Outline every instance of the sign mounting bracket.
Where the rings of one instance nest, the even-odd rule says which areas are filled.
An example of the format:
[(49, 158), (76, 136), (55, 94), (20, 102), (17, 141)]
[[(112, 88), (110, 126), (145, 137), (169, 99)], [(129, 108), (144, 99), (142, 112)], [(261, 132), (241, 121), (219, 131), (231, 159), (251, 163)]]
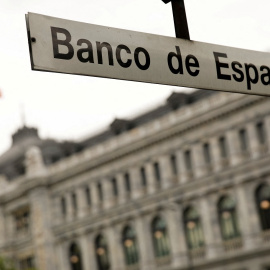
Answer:
[(190, 38), (187, 20), (184, 2), (184, 0), (161, 0), (166, 4), (170, 2), (171, 2), (172, 6), (173, 16), (174, 17), (175, 33), (177, 38), (185, 39), (190, 40)]

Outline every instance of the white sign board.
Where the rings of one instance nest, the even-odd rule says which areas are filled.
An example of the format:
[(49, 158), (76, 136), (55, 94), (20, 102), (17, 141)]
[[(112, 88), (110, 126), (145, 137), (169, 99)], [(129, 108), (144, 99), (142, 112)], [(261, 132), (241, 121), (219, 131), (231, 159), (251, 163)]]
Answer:
[(107, 27), (56, 18), (32, 13), (26, 14), (32, 69), (35, 70), (46, 71), (111, 78), (168, 85), (225, 91), (270, 96), (270, 53), (259, 52), (192, 41)]

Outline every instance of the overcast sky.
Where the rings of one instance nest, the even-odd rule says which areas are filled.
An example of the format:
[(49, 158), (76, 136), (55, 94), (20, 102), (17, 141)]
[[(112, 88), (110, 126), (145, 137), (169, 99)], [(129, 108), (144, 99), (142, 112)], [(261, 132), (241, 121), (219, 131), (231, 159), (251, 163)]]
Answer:
[[(128, 118), (161, 104), (172, 91), (186, 91), (183, 88), (98, 78), (31, 71), (25, 21), (25, 13), (32, 12), (67, 19), (119, 28), (168, 36), (175, 36), (170, 3), (166, 5), (160, 0), (104, 0), (100, 1), (86, 0), (1, 0), (0, 15), (0, 88), (3, 96), (0, 100), (0, 154), (9, 147), (11, 142), (10, 137), (22, 124), (21, 109), (23, 103), (25, 114), (25, 121), (28, 126), (38, 127), (41, 137), (46, 138), (50, 137), (58, 140), (75, 139), (80, 139), (104, 129), (116, 118)], [(210, 0), (185, 0), (191, 40), (261, 51), (270, 51), (270, 0), (228, 0), (224, 1)]]

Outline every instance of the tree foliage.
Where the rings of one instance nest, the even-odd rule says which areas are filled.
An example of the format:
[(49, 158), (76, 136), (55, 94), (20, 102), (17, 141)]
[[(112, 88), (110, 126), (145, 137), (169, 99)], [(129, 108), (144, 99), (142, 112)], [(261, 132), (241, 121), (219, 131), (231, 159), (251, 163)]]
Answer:
[(0, 270), (16, 270), (14, 266), (14, 264), (11, 260), (1, 257), (0, 258)]

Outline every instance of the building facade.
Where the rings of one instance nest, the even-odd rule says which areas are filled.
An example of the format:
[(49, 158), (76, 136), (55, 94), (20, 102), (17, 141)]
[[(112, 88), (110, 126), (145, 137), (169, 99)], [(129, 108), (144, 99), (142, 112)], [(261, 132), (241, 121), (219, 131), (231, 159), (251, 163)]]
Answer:
[(13, 145), (0, 159), (0, 254), (15, 259), (19, 269), (24, 270), (33, 267), (39, 270), (126, 270), (183, 269), (244, 270), (270, 270), (270, 99), (265, 97), (206, 91), (196, 91), (190, 94), (173, 93), (161, 107), (129, 120), (117, 119), (103, 132), (80, 142), (66, 145), (39, 139), (37, 132), (25, 127), (17, 132), (13, 138)]

